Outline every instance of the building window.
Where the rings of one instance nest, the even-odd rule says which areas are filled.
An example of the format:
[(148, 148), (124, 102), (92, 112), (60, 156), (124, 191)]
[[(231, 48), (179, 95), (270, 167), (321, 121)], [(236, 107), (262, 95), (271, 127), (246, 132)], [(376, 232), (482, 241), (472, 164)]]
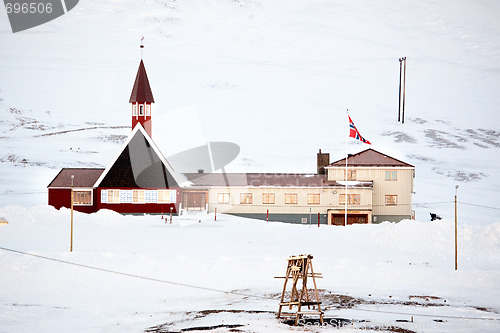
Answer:
[(158, 194), (158, 203), (175, 203), (176, 201), (176, 191), (174, 190), (157, 190)]
[[(356, 180), (356, 170), (351, 170), (353, 169), (349, 170), (350, 169), (346, 170), (344, 170), (344, 181), (345, 179), (348, 180)], [(347, 171), (347, 179), (346, 176), (346, 171)]]
[(133, 190), (133, 203), (145, 203), (145, 194), (144, 190)]
[(120, 197), (119, 202), (122, 203), (132, 203), (133, 199), (133, 194), (132, 190), (120, 190)]
[(142, 116), (144, 115), (144, 105), (139, 105), (139, 115)]
[(297, 204), (298, 202), (298, 195), (295, 193), (286, 193), (285, 196), (285, 204)]
[(107, 202), (110, 203), (120, 203), (120, 190), (108, 190)]
[(146, 105), (146, 116), (151, 116), (151, 107), (150, 105)]
[(73, 194), (73, 204), (76, 205), (92, 205), (92, 192), (91, 190), (79, 191), (75, 191), (74, 189)]
[(385, 195), (385, 205), (388, 206), (393, 206), (398, 204), (397, 195)]
[(230, 194), (228, 193), (218, 193), (217, 196), (217, 203), (220, 204), (229, 204), (230, 202)]
[(307, 203), (310, 204), (320, 204), (320, 194), (308, 194), (307, 197)]
[(273, 193), (263, 193), (263, 197), (262, 198), (263, 204), (275, 204), (275, 194)]
[(137, 116), (137, 105), (134, 104), (133, 107), (133, 116)]
[(386, 170), (385, 173), (385, 180), (388, 181), (393, 181), (397, 180), (397, 170)]
[[(360, 194), (349, 194), (347, 195), (348, 200), (347, 204), (352, 205), (360, 205)], [(339, 204), (341, 205), (345, 205), (345, 194), (340, 194), (339, 197)]]
[(252, 193), (241, 193), (240, 196), (240, 204), (252, 204)]

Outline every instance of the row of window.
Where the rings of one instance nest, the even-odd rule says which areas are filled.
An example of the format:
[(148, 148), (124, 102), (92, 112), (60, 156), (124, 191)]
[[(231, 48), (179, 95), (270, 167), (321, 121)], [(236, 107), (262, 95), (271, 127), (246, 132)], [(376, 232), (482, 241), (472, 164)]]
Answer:
[[(275, 193), (262, 193), (262, 204), (275, 204), (276, 200)], [(230, 193), (217, 193), (217, 204), (230, 204)], [(240, 204), (253, 204), (253, 193), (240, 193)], [(298, 204), (298, 193), (285, 193), (285, 204)], [(347, 194), (347, 204), (352, 205), (360, 205), (360, 194)], [(320, 194), (307, 194), (307, 205), (320, 204)], [(397, 195), (385, 195), (385, 205), (397, 205)], [(345, 205), (346, 195), (341, 193), (339, 196), (339, 205)]]
[[(176, 203), (176, 190), (122, 190), (116, 189), (114, 190), (101, 190), (101, 203)], [(87, 190), (81, 191), (73, 191), (73, 204), (78, 205), (92, 205), (92, 191)], [(275, 193), (262, 193), (262, 204), (276, 204), (276, 198)], [(217, 204), (230, 204), (230, 193), (217, 193)], [(253, 204), (253, 193), (240, 193), (240, 204)], [(298, 204), (298, 193), (285, 193), (285, 204)], [(360, 205), (360, 194), (347, 194), (347, 205)], [(307, 205), (320, 204), (320, 194), (307, 194)], [(385, 195), (385, 205), (390, 206), (398, 205), (398, 195)], [(344, 206), (346, 196), (343, 194), (339, 194), (339, 204)]]
[(123, 190), (115, 189), (113, 190), (101, 190), (101, 203), (167, 203), (176, 203), (176, 190)]
[[(276, 204), (276, 198), (274, 193), (262, 193), (262, 204)], [(240, 193), (240, 204), (253, 204), (253, 193)], [(285, 204), (298, 204), (298, 193), (285, 193)], [(230, 204), (230, 193), (218, 193), (217, 198), (217, 204)], [(320, 194), (307, 194), (307, 200), (308, 204), (320, 204)]]
[(146, 114), (146, 116), (151, 116), (151, 106), (147, 104), (145, 105), (142, 104), (138, 105), (133, 105), (133, 116), (144, 116), (144, 110)]
[[(397, 179), (397, 170), (386, 170), (385, 173), (385, 180), (388, 181), (396, 181)], [(357, 180), (356, 177), (356, 170), (352, 169), (352, 170), (347, 169), (347, 179), (346, 176), (346, 170), (344, 170), (344, 179), (351, 180)]]

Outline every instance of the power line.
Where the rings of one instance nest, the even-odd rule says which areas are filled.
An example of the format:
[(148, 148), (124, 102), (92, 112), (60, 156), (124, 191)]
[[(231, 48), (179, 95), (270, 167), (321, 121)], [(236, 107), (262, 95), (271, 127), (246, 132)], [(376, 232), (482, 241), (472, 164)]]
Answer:
[(243, 293), (212, 288), (193, 285), (154, 278), (144, 276), (121, 272), (115, 271), (108, 269), (82, 264), (72, 262), (64, 260), (43, 256), (20, 251), (2, 247), (0, 247), (1, 250), (7, 251), (24, 255), (56, 262), (75, 266), (99, 271), (125, 276), (146, 280), (168, 284), (203, 290), (222, 293), (226, 294), (230, 294), (247, 297), (251, 297), (265, 299), (271, 299), (275, 300), (274, 298), (266, 297), (267, 296), (254, 295)]
[[(247, 297), (257, 298), (276, 301), (279, 299), (277, 298), (268, 296), (256, 295), (232, 291), (228, 291), (214, 288), (205, 287), (154, 278), (127, 273), (115, 271), (108, 269), (91, 266), (45, 256), (39, 255), (2, 247), (0, 247), (0, 250), (2, 250), (33, 257), (69, 265), (105, 272), (114, 274), (151, 281), (174, 285), (179, 286), (196, 289), (221, 293)], [(349, 308), (343, 309), (341, 308), (337, 310), (349, 310), (367, 312), (371, 312), (403, 315), (419, 317), (427, 317), (472, 320), (481, 320), (500, 321), (500, 318), (480, 317), (464, 317), (444, 315), (439, 315), (421, 314), (390, 311), (375, 310), (359, 308)]]
[(493, 209), (498, 210), (500, 210), (500, 208), (499, 207), (495, 207), (483, 205), (476, 204), (463, 202), (460, 201), (457, 203), (461, 204), (477, 207)]
[(500, 321), (500, 318), (480, 317), (462, 317), (456, 316), (442, 315), (420, 314), (409, 313), (393, 311), (387, 311), (368, 309), (361, 309), (353, 308), (349, 310), (360, 311), (371, 312), (380, 313), (391, 314), (404, 315), (411, 316), (430, 317), (434, 317), (454, 319), (473, 320), (481, 320)]
[(43, 192), (18, 192), (4, 193), (0, 193), (0, 195), (8, 195), (6, 196), (13, 195), (22, 195), (39, 194), (47, 194), (47, 192), (45, 191)]

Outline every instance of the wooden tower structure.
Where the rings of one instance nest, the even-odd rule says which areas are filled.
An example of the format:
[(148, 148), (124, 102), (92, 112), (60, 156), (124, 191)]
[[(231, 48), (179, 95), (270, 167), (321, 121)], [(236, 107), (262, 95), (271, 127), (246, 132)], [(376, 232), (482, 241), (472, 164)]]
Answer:
[[(305, 315), (318, 315), (320, 319), (320, 323), (323, 324), (323, 316), (324, 312), (321, 309), (316, 281), (315, 278), (322, 278), (321, 273), (314, 273), (312, 263), (313, 255), (300, 255), (298, 256), (292, 256), (288, 258), (286, 273), (285, 277), (276, 277), (285, 279), (282, 293), (279, 305), (278, 316), (278, 320), (282, 316), (295, 316), (295, 325), (299, 324), (299, 319)], [(282, 313), (283, 307), (288, 307), (291, 311), (296, 306), (296, 313)], [(307, 284), (308, 278), (312, 279), (314, 289), (308, 291)], [(287, 286), (290, 279), (291, 289), (289, 293), (289, 299), (285, 300), (287, 294)]]
[(151, 138), (152, 136), (152, 104), (154, 100), (146, 71), (143, 60), (141, 59), (129, 102), (132, 107), (132, 129), (134, 129), (139, 122)]

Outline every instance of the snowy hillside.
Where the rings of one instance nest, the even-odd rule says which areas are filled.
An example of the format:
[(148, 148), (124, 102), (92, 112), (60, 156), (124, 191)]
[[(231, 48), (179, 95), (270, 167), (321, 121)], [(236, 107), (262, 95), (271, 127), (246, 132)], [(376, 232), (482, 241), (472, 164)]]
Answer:
[[(6, 118), (0, 126), (6, 144), (2, 145), (2, 174), (14, 173), (20, 176), (2, 177), (1, 194), (39, 192), (50, 182), (58, 167), (79, 165), (79, 161), (92, 165), (109, 163), (109, 146), (96, 146), (95, 133), (71, 132), (55, 137), (56, 146), (40, 141), (39, 130), (29, 129), (21, 133), (9, 110), (13, 108), (60, 130), (90, 127), (96, 123), (108, 127), (130, 125), (128, 99), (140, 56), (139, 48), (140, 36), (145, 35), (145, 60), (156, 101), (154, 108), (154, 136), (166, 156), (173, 154), (192, 132), (206, 141), (231, 141), (241, 146), (240, 164), (248, 171), (311, 172), (315, 170), (315, 154), (319, 148), (331, 153), (333, 160), (345, 156), (345, 111), (347, 107), (360, 132), (373, 143), (373, 148), (415, 165), (417, 173), (415, 203), (449, 202), (453, 200), (455, 183), (461, 185), (459, 195), (462, 202), (497, 207), (494, 193), (500, 184), (496, 171), (500, 141), (498, 109), (499, 99), (498, 37), (500, 28), (495, 15), (499, 8), (498, 2), (407, 2), (395, 4), (391, 1), (364, 1), (356, 3), (307, 1), (207, 1), (181, 2), (170, 0), (117, 1), (115, 2), (86, 1), (64, 16), (40, 27), (17, 34), (7, 33), (10, 28), (5, 15), (0, 15), (2, 47), (0, 51), (0, 106)], [(399, 61), (400, 56), (407, 56), (406, 124), (397, 123)], [(10, 171), (9, 154), (35, 161), (33, 142), (43, 143), (43, 168)], [(498, 210), (463, 206), (460, 211), (466, 219), (479, 223), (495, 216)], [(453, 205), (417, 206), (417, 217), (427, 217), (430, 209), (449, 217), (453, 215)], [(189, 113), (170, 122), (170, 113), (191, 105), (197, 109), (197, 120)], [(98, 152), (89, 158), (60, 154), (74, 146), (84, 151)], [(103, 135), (127, 135), (127, 130), (101, 129)], [(24, 202), (43, 203), (46, 197), (34, 194)], [(351, 142), (349, 152), (358, 152), (366, 147)], [(2, 204), (13, 203), (14, 196), (1, 196)], [(161, 139), (162, 134), (177, 143)], [(24, 140), (11, 140), (20, 134)]]
[[(450, 316), (498, 318), (500, 235), (498, 212), (500, 133), (499, 1), (376, 1), (222, 0), (218, 1), (134, 0), (107, 1), (85, 0), (58, 20), (12, 35), (4, 8), (0, 9), (0, 212), (10, 225), (0, 225), (0, 246), (145, 276), (258, 295), (274, 295), (282, 288), (271, 278), (280, 273), (287, 255), (311, 252), (325, 276), (320, 288), (359, 299), (374, 309), (412, 313), (416, 311)], [(122, 217), (105, 211), (91, 216), (76, 215), (83, 239), (74, 254), (67, 253), (67, 211), (56, 212), (47, 206), (47, 186), (62, 167), (106, 167), (130, 131), (130, 108), (128, 102), (140, 58), (140, 36), (145, 36), (144, 60), (156, 102), (153, 106), (153, 137), (166, 157), (210, 141), (229, 141), (241, 146), (241, 154), (226, 171), (273, 172), (315, 172), (316, 151), (329, 152), (333, 161), (344, 157), (347, 125), (346, 108), (364, 137), (373, 142), (372, 148), (416, 166), (414, 205), (417, 222), (312, 230), (302, 227), (224, 217), (221, 223), (197, 223), (198, 217), (176, 219), (171, 227), (154, 217)], [(228, 312), (211, 314), (202, 327), (227, 321), (251, 325), (248, 330), (263, 331), (288, 330), (275, 322), (276, 301), (203, 293), (112, 278), (5, 252), (0, 253), (1, 278), (0, 309), (0, 331), (54, 331), (58, 322), (80, 331), (140, 331), (172, 321), (171, 330), (196, 326), (197, 311), (214, 309), (263, 310), (263, 314)], [(444, 319), (443, 326), (432, 326), (429, 330), (400, 325), (414, 331), (498, 331), (498, 320), (468, 321), (429, 317), (427, 322)], [(407, 56), (406, 124), (397, 123), (399, 71), (399, 57)], [(452, 270), (453, 230), (455, 184), (458, 188), (461, 270), (456, 273)], [(424, 302), (427, 295), (452, 305), (415, 307), (414, 301)], [(350, 310), (329, 315), (358, 319), (368, 318), (367, 314)], [(369, 318), (392, 323), (405, 317), (379, 314)], [(366, 149), (366, 145), (349, 141), (350, 154)], [(302, 246), (288, 246), (297, 235), (307, 235)], [(438, 223), (429, 223), (429, 212), (436, 212), (445, 219)], [(210, 266), (225, 274), (224, 278), (210, 270)], [(376, 298), (376, 303), (369, 303), (369, 294)]]

